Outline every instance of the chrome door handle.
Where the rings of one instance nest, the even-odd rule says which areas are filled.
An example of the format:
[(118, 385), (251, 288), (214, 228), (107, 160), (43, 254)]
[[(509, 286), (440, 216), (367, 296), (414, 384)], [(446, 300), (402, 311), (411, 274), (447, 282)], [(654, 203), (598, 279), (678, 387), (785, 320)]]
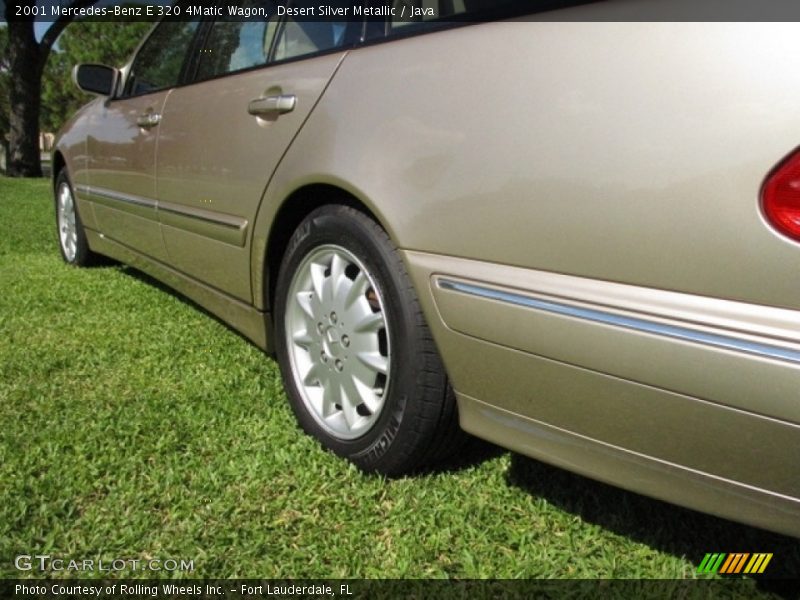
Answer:
[(156, 126), (160, 121), (161, 115), (157, 113), (151, 112), (147, 112), (139, 115), (137, 119), (137, 123), (140, 127), (145, 128), (150, 128)]
[(276, 95), (272, 96), (262, 97), (252, 100), (248, 105), (248, 111), (251, 115), (260, 116), (279, 115), (293, 111), (296, 107), (297, 99), (296, 95)]

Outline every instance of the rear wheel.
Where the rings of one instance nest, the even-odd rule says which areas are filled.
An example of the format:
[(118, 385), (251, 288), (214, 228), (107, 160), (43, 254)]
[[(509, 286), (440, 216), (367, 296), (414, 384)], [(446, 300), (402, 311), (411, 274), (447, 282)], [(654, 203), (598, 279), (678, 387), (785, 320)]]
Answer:
[(400, 256), (385, 232), (371, 219), (351, 207), (328, 205), (314, 211), (301, 224), (290, 241), (281, 266), (276, 291), (276, 349), (290, 402), (301, 426), (328, 448), (364, 469), (392, 475), (413, 471), (456, 450), (466, 436), (458, 427), (455, 400)]
[(97, 262), (98, 256), (89, 249), (83, 225), (78, 212), (74, 194), (65, 168), (59, 174), (56, 180), (55, 191), (55, 202), (56, 222), (60, 252), (64, 261), (69, 264), (77, 266), (87, 266)]

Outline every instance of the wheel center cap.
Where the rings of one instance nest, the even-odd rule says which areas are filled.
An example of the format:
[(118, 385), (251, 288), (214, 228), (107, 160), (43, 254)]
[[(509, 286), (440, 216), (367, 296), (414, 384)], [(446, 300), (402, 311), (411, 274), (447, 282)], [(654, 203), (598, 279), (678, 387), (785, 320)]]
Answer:
[(339, 334), (333, 327), (329, 327), (323, 337), (323, 346), (326, 353), (331, 356), (338, 358), (343, 354), (343, 348), (341, 344), (341, 339)]
[(332, 327), (327, 330), (326, 334), (326, 338), (329, 343), (334, 344), (339, 344), (340, 340), (340, 337), (337, 331)]

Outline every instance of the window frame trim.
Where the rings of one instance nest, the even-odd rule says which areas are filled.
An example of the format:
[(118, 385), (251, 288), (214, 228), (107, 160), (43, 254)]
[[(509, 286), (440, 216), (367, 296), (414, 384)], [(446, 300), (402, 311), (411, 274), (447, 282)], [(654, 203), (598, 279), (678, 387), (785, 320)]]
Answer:
[[(162, 17), (155, 24), (137, 47), (128, 64), (123, 68), (124, 74), (119, 85), (118, 93), (109, 98), (109, 102), (139, 98), (153, 94), (160, 93), (183, 86), (190, 67), (195, 61), (194, 55), (198, 44), (198, 39), (205, 36), (209, 21), (206, 17), (199, 19), (197, 29), (194, 33), (183, 60), (176, 84), (135, 94), (126, 93), (133, 71), (134, 64), (142, 51), (154, 33), (168, 18)], [(175, 2), (175, 6), (187, 4), (188, 0)]]
[[(234, 71), (230, 71), (201, 79), (197, 77), (199, 66), (199, 48), (207, 42), (210, 31), (217, 19), (213, 17), (201, 17), (199, 26), (190, 45), (189, 53), (182, 66), (178, 82), (174, 85), (137, 94), (123, 95), (132, 72), (133, 65), (140, 52), (157, 28), (166, 18), (159, 20), (135, 50), (133, 57), (123, 69), (124, 75), (121, 79), (119, 94), (109, 98), (109, 102), (131, 99), (238, 75), (329, 55), (407, 39), (423, 35), (432, 34), (473, 25), (510, 19), (528, 14), (537, 14), (600, 1), (596, 0), (538, 0), (536, 5), (529, 10), (513, 9), (493, 9), (488, 11), (486, 20), (476, 21), (466, 16), (446, 17), (417, 23), (392, 31), (390, 27), (391, 19), (387, 17), (370, 19), (366, 14), (360, 21), (361, 31), (357, 39), (337, 47), (275, 61), (271, 61)], [(279, 16), (279, 30), (271, 43), (270, 56), (282, 28), (288, 16)], [(380, 5), (382, 0), (359, 0), (363, 8)], [(182, 6), (191, 4), (191, 0), (180, 0), (174, 4)], [(214, 6), (221, 7), (226, 0), (217, 0)], [(383, 25), (379, 32), (376, 24)]]

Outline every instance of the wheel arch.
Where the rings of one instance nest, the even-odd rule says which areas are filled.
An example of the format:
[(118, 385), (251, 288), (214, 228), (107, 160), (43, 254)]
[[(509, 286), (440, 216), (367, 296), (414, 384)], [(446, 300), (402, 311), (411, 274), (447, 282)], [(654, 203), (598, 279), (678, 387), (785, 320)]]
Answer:
[(66, 166), (66, 161), (61, 151), (59, 150), (54, 150), (51, 161), (51, 177), (53, 188), (55, 189), (56, 182), (58, 177), (60, 173)]
[(392, 238), (392, 233), (374, 207), (352, 191), (341, 185), (330, 183), (307, 183), (292, 191), (279, 205), (270, 223), (261, 264), (255, 266), (262, 279), (260, 292), (264, 310), (271, 312), (274, 304), (275, 287), (280, 266), (289, 241), (295, 230), (307, 215), (319, 207), (328, 204), (336, 204), (348, 206), (364, 214), (380, 225)]

